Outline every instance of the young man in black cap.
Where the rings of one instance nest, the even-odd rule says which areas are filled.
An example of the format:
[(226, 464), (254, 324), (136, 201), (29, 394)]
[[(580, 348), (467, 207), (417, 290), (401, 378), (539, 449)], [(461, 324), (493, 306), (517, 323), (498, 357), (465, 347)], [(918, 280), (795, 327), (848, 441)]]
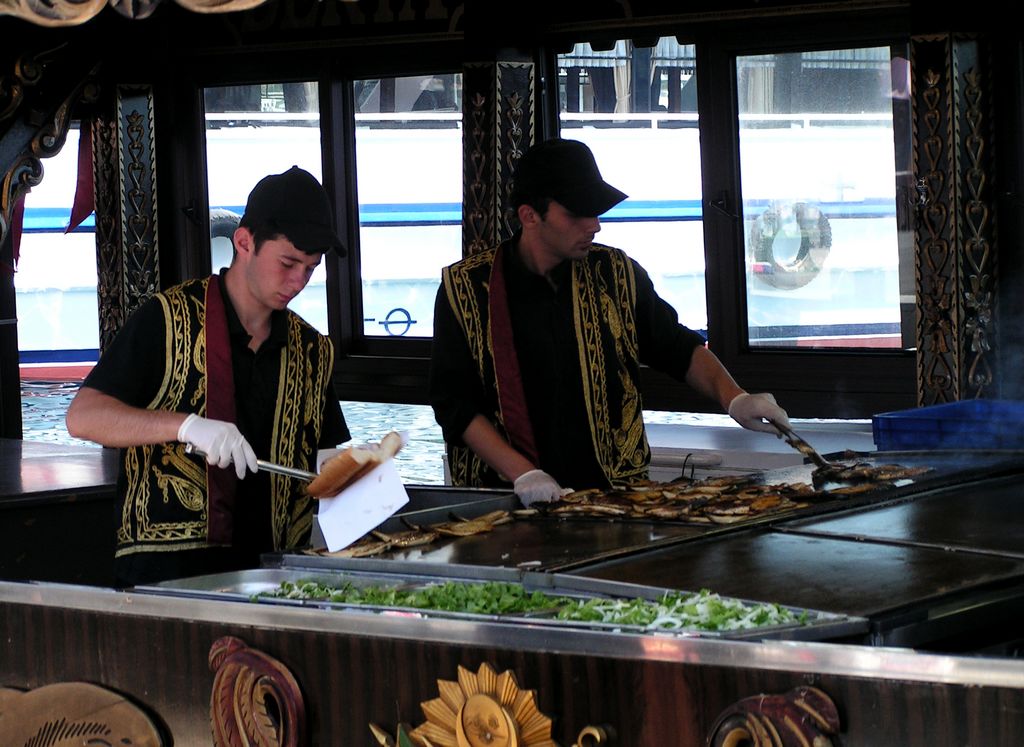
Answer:
[(641, 363), (668, 373), (716, 401), (743, 427), (778, 434), (764, 419), (788, 422), (786, 414), (769, 394), (747, 394), (696, 333), (679, 324), (676, 311), (658, 296), (645, 270), (619, 250), (592, 242), (601, 225), (598, 217), (627, 196), (604, 181), (589, 147), (575, 140), (553, 139), (537, 144), (523, 155), (515, 172), (511, 200), (522, 228), (497, 248), (474, 255), (444, 269), (435, 307), (430, 399), (445, 438), (453, 484), (500, 487), (511, 483), (524, 505), (559, 498), (564, 488), (581, 489), (607, 486), (646, 478), (650, 455), (643, 422), (638, 378)]
[(351, 438), (332, 384), (334, 353), (330, 340), (286, 308), (303, 288), (327, 251), (345, 252), (335, 231), (330, 200), (316, 178), (294, 166), (286, 172), (265, 177), (253, 188), (234, 237), (232, 264), (217, 275), (188, 281), (154, 295), (137, 309), (90, 373), (66, 413), (69, 434), (122, 450), (115, 552), (115, 582), (122, 586), (258, 566), (260, 553), (305, 545), (311, 534), (313, 503), (299, 480), (257, 471), (257, 455), (275, 463), (315, 472), (319, 450), (331, 449)]

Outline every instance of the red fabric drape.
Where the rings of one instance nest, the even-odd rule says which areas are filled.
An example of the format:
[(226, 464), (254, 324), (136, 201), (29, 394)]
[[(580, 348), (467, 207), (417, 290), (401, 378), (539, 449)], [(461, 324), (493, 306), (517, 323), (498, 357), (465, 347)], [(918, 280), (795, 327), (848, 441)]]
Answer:
[(76, 188), (69, 224), (64, 233), (69, 233), (79, 226), (95, 209), (94, 183), (93, 176), (93, 158), (91, 138), (91, 120), (82, 120), (80, 127), (80, 133), (78, 153), (78, 170)]
[(11, 236), (12, 248), (12, 259), (13, 265), (9, 266), (5, 263), (2, 263), (4, 271), (13, 274), (17, 265), (20, 254), (20, 244), (22, 232), (24, 215), (24, 194), (15, 203), (13, 208), (9, 230)]

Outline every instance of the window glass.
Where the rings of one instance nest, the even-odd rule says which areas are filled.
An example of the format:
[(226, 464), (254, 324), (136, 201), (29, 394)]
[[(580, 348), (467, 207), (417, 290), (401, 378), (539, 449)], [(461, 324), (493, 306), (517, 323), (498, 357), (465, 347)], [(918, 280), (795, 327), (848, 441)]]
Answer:
[[(318, 87), (315, 82), (291, 82), (215, 87), (204, 90), (209, 201), (211, 216), (211, 261), (214, 272), (230, 265), (233, 250), (231, 236), (244, 211), (248, 194), (260, 179), (269, 174), (281, 173), (297, 164), (322, 182), (322, 167)], [(316, 269), (305, 288), (288, 306), (325, 335), (328, 331), (325, 264), (321, 263)]]
[(560, 136), (585, 142), (592, 149), (604, 179), (627, 194), (628, 198), (602, 216), (602, 229), (595, 241), (622, 249), (647, 269), (659, 294), (677, 309), (682, 324), (706, 333), (707, 323), (701, 177), (694, 48), (666, 36), (651, 48), (621, 39), (609, 48), (596, 49), (588, 43), (576, 44), (571, 52), (559, 56)]
[(462, 254), (462, 155), (461, 74), (440, 74), (354, 81), (352, 90), (356, 108), (356, 159), (364, 335), (373, 336), (431, 337), (433, 306), (442, 267), (459, 260)]
[(888, 47), (744, 56), (736, 62), (743, 216), (745, 229), (748, 344), (754, 347), (869, 348), (902, 348), (900, 277), (900, 247), (912, 243), (897, 225), (896, 197), (897, 171), (908, 172), (909, 142), (902, 142), (902, 123), (893, 121), (910, 108), (895, 106), (908, 97), (906, 61), (893, 58)]
[(23, 229), (20, 245), (20, 256), (14, 276), (18, 322), (18, 341), (22, 362), (32, 364), (59, 361), (94, 361), (98, 353), (99, 328), (94, 217), (90, 216), (71, 233), (64, 233), (70, 221), (78, 177), (79, 128), (69, 128), (64, 146), (58, 153), (44, 160), (44, 177), (25, 197)]

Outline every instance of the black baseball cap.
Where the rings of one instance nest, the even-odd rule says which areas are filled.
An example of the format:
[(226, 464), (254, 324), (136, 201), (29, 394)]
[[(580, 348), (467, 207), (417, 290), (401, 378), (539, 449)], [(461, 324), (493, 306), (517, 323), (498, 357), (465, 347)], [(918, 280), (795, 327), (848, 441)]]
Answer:
[(549, 198), (555, 200), (576, 215), (590, 217), (601, 215), (620, 202), (626, 199), (627, 195), (604, 181), (589, 147), (580, 141), (554, 138), (536, 144), (526, 151), (520, 159), (514, 175), (511, 193), (512, 207), (517, 208), (521, 205), (540, 198)]
[(333, 226), (333, 213), (328, 195), (322, 186), (312, 174), (294, 165), (285, 172), (266, 176), (258, 182), (249, 195), (240, 226), (255, 227), (264, 224), (286, 236), (299, 250), (310, 254), (325, 252), (333, 248), (340, 256), (345, 256), (346, 251)]

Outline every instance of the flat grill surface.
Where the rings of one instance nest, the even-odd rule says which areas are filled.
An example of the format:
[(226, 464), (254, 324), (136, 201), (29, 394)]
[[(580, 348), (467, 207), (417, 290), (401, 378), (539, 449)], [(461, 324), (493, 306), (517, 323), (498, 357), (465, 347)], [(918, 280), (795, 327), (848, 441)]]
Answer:
[(998, 556), (948, 552), (933, 548), (797, 535), (770, 530), (757, 531), (664, 548), (636, 557), (610, 561), (574, 571), (576, 575), (628, 583), (648, 583), (675, 589), (708, 588), (721, 594), (866, 617), (879, 617), (924, 604), (931, 604), (981, 586), (1024, 582), (1024, 560)]
[(937, 548), (1004, 555), (1024, 559), (1024, 487), (1020, 476), (1007, 476), (933, 491), (906, 502), (860, 510), (831, 517), (791, 521), (786, 524), (787, 531), (823, 536), (870, 540)]
[[(808, 520), (859, 509), (877, 509), (882, 504), (897, 504), (934, 489), (967, 483), (981, 475), (1024, 469), (1014, 453), (976, 453), (967, 458), (940, 452), (843, 454), (845, 462), (931, 467), (930, 472), (864, 493), (847, 496), (821, 494), (799, 509), (746, 517), (734, 523), (695, 523), (682, 520), (570, 515), (517, 518), (479, 534), (460, 538), (443, 536), (429, 544), (406, 548), (394, 547), (375, 556), (410, 564), (452, 563), (466, 566), (527, 568), (533, 570), (565, 571), (610, 559), (648, 552), (656, 548), (740, 531), (759, 526), (785, 526), (800, 520)], [(409, 489), (410, 503), (402, 512), (390, 518), (378, 530), (386, 534), (458, 519), (473, 519), (496, 510), (514, 513), (521, 507), (514, 495), (497, 491), (476, 491), (463, 489), (418, 487)], [(812, 463), (768, 471), (754, 476), (755, 481), (765, 485), (814, 482)], [(840, 483), (822, 483), (820, 489), (842, 487)]]
[[(392, 549), (379, 556), (357, 560), (305, 555), (285, 555), (276, 562), (293, 568), (373, 567), (403, 578), (448, 566), (474, 578), (514, 570), (569, 574), (583, 581), (691, 591), (706, 589), (735, 598), (776, 603), (870, 621), (873, 638), (884, 645), (915, 645), (950, 635), (968, 635), (998, 619), (1018, 619), (1024, 612), (1024, 545), (1018, 539), (1024, 504), (1017, 494), (1024, 468), (1021, 452), (892, 452), (828, 455), (843, 462), (931, 467), (930, 472), (846, 497), (827, 493), (836, 483), (816, 484), (822, 492), (805, 507), (781, 513), (753, 516), (732, 524), (704, 524), (616, 517), (544, 516), (517, 518), (474, 536), (445, 538), (425, 546)], [(413, 499), (411, 512), (393, 517), (383, 529), (392, 530), (457, 518), (471, 519), (499, 509), (514, 517), (518, 504), (514, 496), (481, 492), (477, 501), (466, 491), (449, 500), (443, 488), (435, 490), (427, 501)], [(755, 477), (762, 485), (813, 483), (813, 464), (766, 471)]]
[(535, 570), (552, 570), (570, 567), (607, 557), (616, 556), (691, 538), (706, 536), (707, 529), (670, 523), (632, 522), (605, 520), (517, 520), (494, 527), (491, 531), (456, 539), (439, 541), (430, 545), (389, 551), (385, 557), (400, 561), (527, 568)]

